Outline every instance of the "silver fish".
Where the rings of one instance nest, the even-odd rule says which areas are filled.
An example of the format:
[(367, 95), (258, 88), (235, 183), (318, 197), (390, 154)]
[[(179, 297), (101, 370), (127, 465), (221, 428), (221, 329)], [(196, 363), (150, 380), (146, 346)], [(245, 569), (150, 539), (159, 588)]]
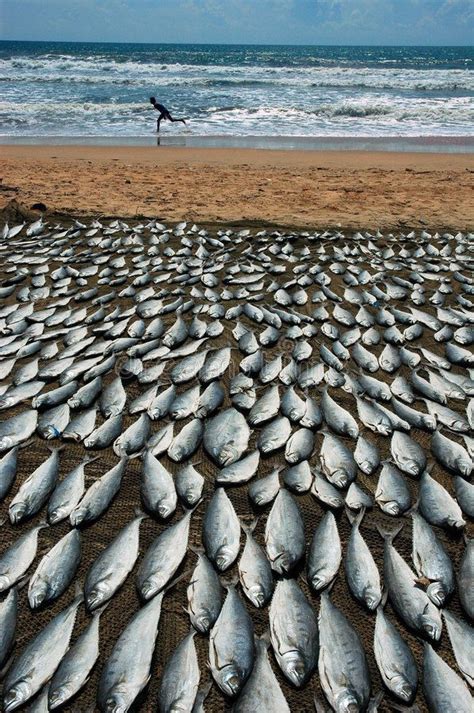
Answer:
[(11, 502), (9, 508), (9, 517), (12, 524), (16, 524), (37, 513), (47, 501), (55, 486), (57, 481), (59, 468), (59, 449), (51, 449), (51, 456), (37, 468), (33, 472), (22, 485), (16, 495)]
[(176, 510), (177, 502), (177, 495), (173, 479), (168, 470), (152, 455), (150, 451), (146, 451), (143, 458), (142, 475), (140, 489), (142, 500), (147, 510), (152, 513), (158, 514), (161, 518), (166, 519)]
[(139, 550), (139, 527), (145, 515), (139, 515), (124, 527), (120, 531), (106, 548), (101, 552), (88, 569), (84, 585), (85, 602), (89, 611), (93, 611), (109, 600), (121, 586), (135, 565)]
[(122, 458), (116, 465), (105, 474), (95, 481), (88, 489), (78, 504), (71, 512), (69, 518), (73, 527), (91, 522), (99, 518), (108, 507), (118, 492), (127, 464), (127, 458)]
[(273, 570), (281, 574), (286, 574), (294, 568), (304, 555), (305, 545), (304, 525), (299, 507), (287, 490), (282, 489), (278, 493), (271, 510), (265, 527), (265, 542), (267, 554)]
[(194, 642), (195, 631), (191, 631), (178, 645), (167, 662), (163, 671), (158, 698), (158, 710), (162, 713), (167, 713), (172, 710), (180, 709), (188, 711), (192, 710), (198, 689), (200, 677), (197, 655)]
[(146, 552), (138, 570), (136, 583), (141, 597), (146, 601), (164, 589), (179, 567), (186, 554), (188, 543), (190, 523), (192, 511), (188, 511), (180, 520), (168, 527), (151, 543)]
[(266, 710), (281, 713), (290, 713), (290, 709), (270, 664), (267, 651), (268, 645), (267, 640), (263, 637), (255, 640), (256, 655), (254, 667), (235, 704), (234, 709), (235, 713), (253, 713), (258, 710)]
[(348, 586), (354, 597), (372, 611), (378, 607), (382, 597), (380, 578), (378, 570), (372, 555), (364, 539), (360, 533), (360, 525), (365, 513), (363, 508), (355, 518), (348, 514), (352, 527), (350, 535), (348, 539), (345, 562), (345, 569)]
[(129, 710), (136, 698), (146, 685), (150, 677), (150, 671), (161, 612), (163, 593), (160, 593), (149, 602), (140, 608), (132, 617), (120, 635), (113, 649), (102, 670), (98, 687), (97, 702), (100, 709), (104, 713), (116, 713), (120, 711), (124, 713)]
[(415, 477), (419, 476), (426, 467), (426, 457), (423, 448), (413, 439), (408, 434), (395, 430), (392, 436), (390, 447), (392, 456), (397, 467), (403, 472)]
[(442, 659), (429, 644), (425, 643), (424, 647), (423, 668), (423, 690), (430, 710), (434, 713), (471, 713), (473, 704), (473, 700), (468, 688), (464, 682)]
[(243, 552), (238, 564), (239, 577), (244, 593), (254, 606), (260, 608), (266, 605), (271, 597), (273, 589), (273, 577), (270, 564), (265, 554), (260, 546), (255, 540), (252, 533), (256, 524), (256, 520), (251, 527), (247, 526), (242, 523), (242, 528), (246, 535), (246, 540)]
[(99, 623), (101, 612), (97, 612), (93, 617), (90, 623), (67, 652), (56, 670), (49, 686), (48, 697), (49, 710), (54, 710), (70, 700), (87, 682), (89, 675), (99, 656)]
[(7, 549), (3, 551), (0, 557), (0, 592), (6, 591), (20, 580), (31, 565), (36, 556), (37, 548), (38, 534), (40, 530), (47, 526), (43, 523), (33, 527), (17, 538)]
[(370, 694), (370, 679), (368, 667), (364, 651), (358, 635), (343, 614), (331, 601), (328, 592), (323, 592), (321, 596), (321, 603), (319, 615), (319, 623), (320, 643), (318, 665), (319, 674), (322, 688), (333, 710), (338, 712), (364, 710), (368, 703)]
[(198, 631), (204, 634), (208, 633), (216, 621), (222, 606), (224, 599), (224, 591), (222, 587), (218, 576), (207, 557), (201, 552), (197, 551), (198, 561), (192, 575), (191, 580), (187, 588), (188, 611), (193, 627)]
[(209, 657), (212, 676), (221, 690), (227, 695), (232, 697), (237, 695), (250, 675), (254, 662), (255, 655), (253, 626), (252, 621), (234, 587), (230, 586), (225, 600), (218, 617), (210, 633), (209, 648)]
[(459, 597), (463, 610), (467, 613), (471, 620), (474, 619), (474, 596), (472, 584), (474, 577), (474, 538), (466, 539), (466, 546), (459, 565), (457, 574), (458, 592)]
[(0, 668), (2, 668), (6, 662), (15, 641), (17, 620), (18, 604), (18, 599), (17, 590), (13, 587), (4, 600), (0, 602)]
[(208, 557), (217, 567), (221, 571), (228, 569), (236, 560), (240, 547), (240, 523), (233, 506), (224, 489), (222, 487), (217, 488), (208, 504), (203, 520), (202, 533), (202, 540)]
[(459, 506), (442, 485), (432, 478), (425, 470), (420, 478), (419, 501), (419, 508), (421, 513), (430, 524), (460, 529), (462, 529), (466, 524), (462, 516), (462, 512)]
[(0, 460), (0, 503), (8, 493), (15, 479), (17, 472), (17, 467), (18, 447), (14, 447), (3, 456)]
[(442, 628), (442, 621), (438, 610), (424, 591), (417, 587), (417, 579), (410, 568), (394, 547), (392, 543), (397, 532), (391, 533), (379, 530), (385, 541), (384, 550), (384, 581), (391, 604), (400, 617), (408, 627), (425, 635), (436, 641), (440, 639)]
[(462, 674), (471, 687), (474, 685), (474, 667), (472, 657), (472, 652), (474, 648), (474, 629), (468, 624), (448, 610), (446, 608), (443, 613), (449, 637), (457, 664)]
[(81, 542), (80, 533), (76, 530), (72, 530), (59, 540), (40, 561), (29, 582), (28, 593), (28, 600), (31, 608), (34, 609), (59, 597), (67, 588), (72, 581), (78, 569), (81, 557)]
[(199, 446), (202, 439), (203, 431), (203, 425), (200, 418), (194, 418), (185, 425), (173, 439), (167, 450), (167, 454), (170, 459), (176, 462), (181, 462), (191, 457)]
[(206, 422), (204, 430), (204, 447), (208, 454), (221, 466), (229, 465), (239, 459), (247, 448), (250, 435), (250, 431), (246, 421), (242, 414), (232, 407), (220, 412), (215, 416)]
[(7, 674), (4, 685), (4, 711), (9, 712), (14, 710), (34, 696), (51, 677), (63, 658), (68, 648), (78, 608), (81, 600), (77, 599), (54, 617), (25, 647), (13, 663)]
[(412, 512), (413, 528), (413, 537), (412, 558), (415, 569), (419, 577), (427, 581), (426, 592), (435, 605), (439, 607), (444, 606), (447, 599), (454, 590), (454, 573), (452, 564), (443, 546), (427, 522), (417, 512)]
[(406, 703), (410, 703), (415, 696), (418, 682), (418, 677), (416, 665), (413, 655), (409, 647), (383, 610), (384, 602), (377, 609), (374, 633), (374, 653), (378, 668), (384, 683), (392, 694)]
[(29, 409), (13, 416), (0, 424), (0, 452), (8, 450), (29, 439), (35, 431), (38, 420), (38, 412), (34, 409)]

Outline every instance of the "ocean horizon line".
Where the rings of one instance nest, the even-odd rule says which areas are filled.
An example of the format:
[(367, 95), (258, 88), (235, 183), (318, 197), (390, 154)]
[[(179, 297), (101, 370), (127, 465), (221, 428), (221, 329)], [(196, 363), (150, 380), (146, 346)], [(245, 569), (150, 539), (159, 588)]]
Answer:
[(325, 44), (320, 43), (314, 44), (300, 43), (302, 44), (286, 43), (257, 43), (251, 42), (247, 43), (191, 42), (175, 42), (165, 41), (149, 42), (114, 40), (61, 40), (41, 39), (29, 40), (13, 38), (9, 39), (0, 39), (0, 44), (15, 43), (42, 44), (55, 44), (122, 45), (165, 46), (173, 47), (174, 46), (201, 46), (224, 47), (269, 47), (278, 48), (282, 47), (309, 48), (325, 48), (329, 47), (338, 48), (393, 48), (428, 49), (445, 48), (472, 49), (474, 52), (474, 45), (456, 44), (350, 44), (329, 43)]

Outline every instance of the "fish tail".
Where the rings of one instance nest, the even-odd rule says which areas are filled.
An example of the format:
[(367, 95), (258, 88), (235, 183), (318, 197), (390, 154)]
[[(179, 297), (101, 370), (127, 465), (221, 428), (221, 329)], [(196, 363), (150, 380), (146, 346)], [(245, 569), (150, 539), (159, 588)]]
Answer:
[(378, 531), (381, 536), (386, 542), (391, 543), (404, 527), (404, 523), (395, 526), (397, 527), (393, 530), (387, 530), (384, 526), (380, 525), (376, 525)]

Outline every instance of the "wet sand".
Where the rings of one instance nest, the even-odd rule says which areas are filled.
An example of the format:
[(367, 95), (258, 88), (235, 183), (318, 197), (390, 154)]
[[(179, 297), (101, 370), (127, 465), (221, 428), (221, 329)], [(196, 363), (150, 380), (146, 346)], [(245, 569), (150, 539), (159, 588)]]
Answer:
[(4, 145), (0, 149), (2, 160), (2, 181), (0, 185), (0, 210), (13, 199), (29, 208), (40, 201), (52, 212), (89, 215), (150, 216), (165, 221), (185, 220), (194, 222), (326, 229), (332, 227), (351, 229), (389, 229), (474, 230), (474, 154), (446, 154), (395, 152), (236, 149), (176, 147)]

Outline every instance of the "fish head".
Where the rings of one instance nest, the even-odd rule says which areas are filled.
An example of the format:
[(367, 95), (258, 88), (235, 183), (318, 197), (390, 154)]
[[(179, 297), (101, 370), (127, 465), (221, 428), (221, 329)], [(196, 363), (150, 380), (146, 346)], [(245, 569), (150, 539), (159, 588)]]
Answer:
[(130, 704), (127, 697), (121, 695), (120, 691), (115, 690), (106, 700), (103, 709), (104, 713), (125, 713), (129, 708)]
[(435, 581), (428, 585), (426, 592), (433, 603), (438, 607), (443, 607), (446, 599), (446, 593), (443, 586), (441, 582)]
[(66, 506), (58, 506), (50, 512), (48, 512), (48, 521), (50, 525), (55, 524), (63, 519), (67, 516), (68, 512)]
[(162, 519), (166, 519), (173, 513), (175, 509), (175, 505), (172, 501), (165, 498), (165, 499), (161, 500), (157, 507), (158, 514)]
[(185, 501), (189, 504), (192, 505), (196, 504), (200, 497), (200, 493), (196, 485), (190, 484), (185, 489), (184, 493), (183, 493)]
[(0, 592), (3, 592), (10, 588), (11, 584), (10, 577), (6, 574), (0, 574)]
[(405, 678), (400, 675), (395, 675), (390, 679), (391, 686), (398, 697), (408, 703), (411, 701), (414, 695), (415, 691), (412, 685)]
[(86, 599), (87, 608), (91, 611), (95, 609), (101, 605), (104, 601), (110, 597), (111, 593), (108, 584), (104, 581), (100, 581), (95, 584), (93, 588), (87, 592)]
[(200, 612), (192, 617), (192, 623), (195, 628), (201, 633), (205, 634), (209, 631), (212, 621), (211, 616), (209, 612), (206, 608), (202, 608)]
[(239, 457), (239, 453), (233, 441), (229, 441), (229, 442), (225, 444), (218, 454), (218, 460), (220, 464), (224, 466), (229, 465), (235, 462)]
[(381, 591), (374, 587), (369, 584), (364, 590), (364, 600), (369, 610), (374, 611), (378, 606), (381, 600)]
[(265, 593), (263, 587), (258, 583), (257, 583), (246, 589), (246, 593), (251, 602), (258, 608), (263, 607), (266, 601)]
[(11, 437), (9, 436), (4, 436), (0, 438), (0, 451), (8, 450), (9, 449), (13, 446), (13, 442)]
[(33, 609), (37, 608), (43, 604), (47, 597), (48, 593), (48, 586), (45, 581), (40, 579), (33, 586), (28, 593), (28, 598), (31, 608)]
[(270, 452), (275, 449), (275, 448), (277, 444), (276, 440), (271, 438), (266, 440), (260, 444), (260, 448), (261, 452), (265, 454)]
[(339, 469), (331, 473), (331, 481), (336, 487), (343, 488), (347, 487), (348, 481), (348, 475), (345, 470)]
[(60, 706), (70, 698), (73, 692), (69, 690), (67, 685), (64, 684), (59, 687), (53, 689), (50, 687), (48, 695), (48, 702), (49, 710), (53, 710)]
[(5, 396), (0, 397), (0, 409), (5, 409), (9, 408), (14, 405), (14, 401), (13, 397), (7, 395), (3, 395)]
[(181, 446), (177, 445), (173, 445), (169, 450), (168, 453), (172, 458), (174, 460), (178, 462), (182, 461), (185, 456), (186, 455), (184, 450)]
[(315, 590), (320, 590), (327, 586), (332, 579), (333, 575), (327, 571), (325, 567), (319, 569), (316, 573), (311, 576), (310, 580), (312, 585)]
[(421, 616), (421, 620), (420, 622), (421, 628), (429, 638), (435, 641), (439, 641), (442, 629), (442, 624), (439, 612), (430, 602), (425, 607)]
[(298, 687), (302, 686), (305, 681), (307, 674), (305, 663), (300, 651), (293, 650), (285, 653), (282, 657), (282, 667), (285, 674), (294, 685)]
[(389, 423), (379, 422), (377, 426), (377, 432), (381, 434), (381, 435), (388, 436), (392, 433), (392, 427), (388, 424)]
[(11, 523), (14, 524), (19, 523), (23, 518), (27, 510), (27, 503), (23, 502), (12, 503), (9, 509), (9, 515)]
[(375, 464), (370, 461), (370, 460), (366, 458), (365, 460), (361, 460), (358, 464), (358, 465), (360, 469), (364, 474), (369, 475), (372, 473), (375, 468)]
[(380, 504), (383, 511), (390, 515), (395, 516), (399, 515), (400, 513), (400, 508), (397, 502), (393, 501), (389, 501), (385, 503)]
[(419, 473), (420, 469), (416, 462), (413, 460), (406, 460), (403, 465), (404, 468), (406, 472), (413, 476), (417, 476)]
[[(359, 433), (358, 429), (356, 426), (350, 425), (347, 428), (347, 433), (350, 437), (355, 439), (358, 437)], [(379, 423), (379, 427), (380, 429), (380, 425)]]
[(88, 513), (88, 507), (79, 505), (71, 512), (70, 517), (70, 522), (73, 527), (76, 527), (82, 523), (85, 519)]
[(221, 688), (227, 696), (233, 697), (238, 694), (242, 686), (244, 678), (241, 671), (236, 664), (232, 662), (228, 665), (222, 668), (219, 673), (220, 683)]
[(56, 427), (52, 425), (47, 425), (43, 430), (43, 438), (47, 440), (53, 440), (51, 439), (57, 438), (61, 435), (61, 431), (59, 431)]
[(447, 524), (451, 527), (455, 529), (460, 530), (464, 528), (466, 524), (466, 523), (462, 518), (458, 518), (453, 515), (449, 515), (447, 519)]
[(32, 696), (32, 692), (27, 681), (21, 680), (15, 683), (4, 695), (4, 709), (5, 713), (9, 713), (17, 708), (27, 701)]
[(349, 688), (343, 688), (339, 694), (336, 698), (334, 708), (338, 713), (359, 713), (361, 707), (357, 696), (355, 692)]
[(217, 551), (215, 558), (215, 562), (219, 570), (223, 571), (228, 568), (235, 558), (233, 553), (227, 545), (222, 545)]
[(153, 597), (165, 586), (167, 582), (166, 578), (162, 577), (159, 573), (155, 573), (154, 575), (147, 578), (142, 584), (140, 588), (140, 593), (143, 599), (146, 601), (150, 600)]
[(288, 552), (283, 551), (278, 554), (272, 561), (272, 567), (277, 573), (282, 574), (287, 574), (291, 570), (293, 563), (290, 556)]

